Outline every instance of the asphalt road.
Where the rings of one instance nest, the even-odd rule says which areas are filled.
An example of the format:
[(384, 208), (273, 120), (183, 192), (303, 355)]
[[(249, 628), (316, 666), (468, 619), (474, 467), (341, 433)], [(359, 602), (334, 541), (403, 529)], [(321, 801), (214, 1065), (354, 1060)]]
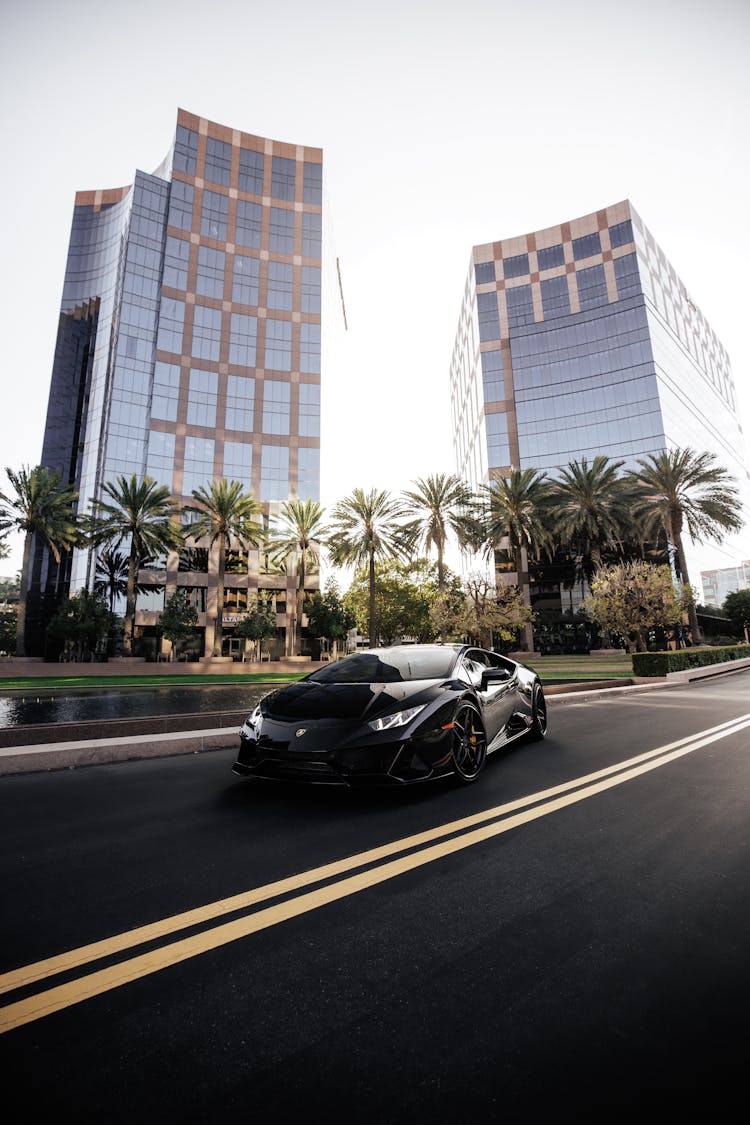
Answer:
[(254, 1121), (456, 1122), (473, 1113), (491, 1121), (657, 1121), (695, 1113), (729, 1121), (735, 1096), (745, 1094), (750, 991), (750, 671), (684, 687), (552, 707), (549, 738), (494, 756), (478, 785), (464, 789), (445, 782), (407, 791), (368, 794), (240, 781), (231, 774), (232, 751), (0, 778), (0, 864), (3, 912), (0, 1041), (6, 1083), (23, 1101), (3, 1115), (12, 1123), (71, 1116), (80, 1122), (199, 1122)]

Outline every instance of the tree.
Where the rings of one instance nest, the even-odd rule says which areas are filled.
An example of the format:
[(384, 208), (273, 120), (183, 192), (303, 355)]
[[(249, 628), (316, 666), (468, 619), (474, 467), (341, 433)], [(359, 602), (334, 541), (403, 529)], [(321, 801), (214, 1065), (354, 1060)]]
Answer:
[(445, 586), (444, 554), (449, 531), (453, 532), (461, 543), (465, 541), (467, 533), (467, 519), (472, 498), (471, 490), (455, 475), (437, 474), (415, 481), (415, 489), (404, 492), (403, 496), (408, 509), (418, 516), (409, 529), (414, 532), (417, 542), (423, 545), (428, 554), (434, 547), (437, 553), (438, 587), (442, 593)]
[(334, 660), (337, 655), (338, 643), (346, 638), (351, 630), (356, 627), (357, 621), (355, 613), (347, 607), (342, 599), (338, 585), (334, 578), (328, 578), (323, 594), (317, 591), (307, 604), (308, 628), (311, 634), (329, 642)]
[(733, 623), (743, 630), (745, 642), (750, 643), (748, 632), (750, 628), (750, 589), (744, 589), (729, 593), (723, 602), (723, 610)]
[(160, 630), (164, 637), (171, 642), (174, 656), (179, 654), (179, 647), (191, 634), (198, 621), (198, 614), (196, 608), (188, 602), (186, 593), (184, 589), (177, 589), (167, 600), (159, 622)]
[(269, 552), (273, 561), (288, 564), (291, 559), (297, 570), (297, 582), (294, 642), (290, 647), (292, 654), (300, 650), (306, 576), (319, 565), (320, 556), (318, 544), (325, 539), (327, 530), (324, 524), (324, 514), (320, 504), (310, 500), (293, 499), (281, 504), (280, 513), (272, 527), (268, 542)]
[[(420, 643), (434, 640), (436, 631), (430, 613), (433, 602), (438, 595), (436, 564), (425, 558), (405, 563), (393, 559), (381, 561), (375, 565), (375, 643), (390, 644), (411, 636)], [(352, 583), (344, 598), (345, 605), (352, 611), (361, 630), (369, 625), (369, 575), (367, 570), (361, 568), (355, 575)]]
[(16, 655), (25, 656), (26, 607), (30, 576), (30, 567), (32, 543), (35, 535), (45, 543), (56, 563), (60, 563), (61, 551), (70, 549), (76, 541), (77, 533), (74, 506), (79, 496), (72, 487), (62, 484), (59, 473), (44, 466), (29, 467), (24, 465), (17, 473), (6, 467), (6, 474), (15, 494), (10, 496), (0, 491), (0, 532), (6, 533), (13, 528), (24, 535), (22, 577), (17, 620)]
[(235, 636), (251, 640), (256, 647), (258, 641), (274, 636), (276, 632), (276, 615), (268, 595), (260, 593), (250, 600), (247, 613), (235, 627)]
[[(114, 612), (115, 603), (118, 597), (126, 597), (129, 566), (129, 557), (121, 552), (107, 548), (97, 556), (94, 583), (94, 592), (103, 594), (108, 600), (110, 610)], [(137, 560), (136, 573), (151, 560), (151, 555)], [(157, 589), (152, 585), (146, 586), (139, 584), (136, 580), (136, 593)]]
[[(716, 464), (716, 456), (711, 453), (698, 453), (688, 448), (674, 448), (638, 460), (640, 469), (629, 476), (635, 495), (635, 513), (643, 522), (647, 534), (662, 528), (666, 534), (670, 554), (675, 553), (677, 575), (684, 588), (690, 584), (682, 533), (686, 529), (693, 542), (720, 541), (724, 533), (739, 531), (743, 525), (739, 514), (740, 502), (734, 479), (725, 469)], [(694, 644), (702, 640), (694, 603), (691, 599), (688, 609), (689, 622)]]
[(410, 548), (403, 523), (399, 522), (405, 514), (404, 504), (386, 491), (373, 489), (366, 493), (360, 488), (356, 488), (351, 495), (338, 503), (333, 510), (329, 537), (327, 541), (331, 559), (335, 565), (368, 566), (369, 598), (368, 627), (370, 647), (376, 646), (375, 595), (375, 564), (378, 559), (406, 557)]
[(105, 598), (98, 594), (91, 594), (85, 588), (75, 595), (64, 600), (56, 613), (49, 623), (47, 630), (48, 637), (61, 646), (74, 646), (76, 659), (80, 661), (88, 660), (104, 647), (115, 623), (115, 615), (109, 610)]
[[(493, 553), (498, 549), (507, 549), (512, 554), (519, 588), (525, 605), (530, 606), (530, 590), (528, 574), (523, 564), (523, 553), (537, 553), (550, 542), (548, 492), (545, 474), (533, 469), (511, 469), (508, 477), (498, 477), (482, 487), (483, 510), (480, 519), (486, 554)], [(525, 627), (525, 642), (529, 651), (533, 650), (533, 635), (529, 620)]]
[(507, 643), (516, 643), (519, 632), (532, 620), (533, 615), (530, 606), (525, 602), (521, 590), (516, 586), (504, 586), (496, 589), (495, 582), (483, 573), (472, 573), (465, 579), (466, 603), (466, 615), (465, 620), (466, 632), (474, 638), (475, 642), (488, 649), (492, 649), (497, 638)]
[(624, 461), (610, 461), (607, 457), (598, 455), (589, 466), (587, 457), (569, 463), (560, 473), (559, 478), (550, 482), (548, 495), (553, 535), (559, 538), (562, 544), (575, 546), (580, 554), (590, 556), (594, 572), (602, 566), (602, 550), (605, 546), (616, 547), (626, 536), (630, 527), (631, 491), (619, 473)]
[(251, 493), (247, 493), (240, 482), (221, 479), (191, 492), (195, 504), (186, 506), (185, 511), (197, 517), (191, 525), (190, 536), (197, 541), (207, 535), (211, 548), (218, 542), (219, 551), (218, 565), (217, 610), (213, 651), (213, 656), (222, 656), (224, 582), (227, 550), (232, 539), (237, 540), (243, 549), (258, 546), (264, 532), (258, 518), (261, 513), (261, 507)]
[(650, 628), (674, 626), (681, 621), (689, 591), (676, 592), (669, 566), (659, 566), (636, 560), (600, 570), (592, 581), (590, 598), (585, 607), (588, 614), (604, 628), (617, 633), (625, 638), (630, 652), (647, 650), (647, 633)]
[(170, 549), (176, 549), (182, 541), (181, 529), (177, 520), (177, 512), (167, 488), (148, 476), (139, 479), (134, 472), (130, 478), (120, 474), (114, 482), (106, 482), (102, 488), (102, 498), (92, 501), (92, 512), (85, 522), (86, 540), (95, 547), (106, 543), (112, 552), (124, 544), (128, 544), (128, 568), (126, 588), (126, 607), (123, 637), (123, 652), (126, 657), (132, 655), (132, 643), (135, 615), (138, 567), (141, 560), (150, 555), (157, 556)]

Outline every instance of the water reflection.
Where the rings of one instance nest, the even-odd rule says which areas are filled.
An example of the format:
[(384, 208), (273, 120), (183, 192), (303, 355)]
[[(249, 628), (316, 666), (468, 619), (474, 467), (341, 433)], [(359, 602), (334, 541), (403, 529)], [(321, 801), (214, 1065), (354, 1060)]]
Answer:
[(268, 685), (217, 686), (137, 688), (61, 690), (39, 690), (0, 695), (0, 728), (61, 722), (86, 722), (105, 719), (133, 718), (218, 711), (250, 711), (261, 698), (274, 689)]

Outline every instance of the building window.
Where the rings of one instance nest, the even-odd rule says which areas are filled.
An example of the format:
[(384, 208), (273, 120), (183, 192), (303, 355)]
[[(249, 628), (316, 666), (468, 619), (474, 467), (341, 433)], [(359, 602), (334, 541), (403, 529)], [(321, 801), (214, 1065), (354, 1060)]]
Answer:
[(194, 307), (194, 319), (191, 356), (198, 358), (218, 362), (220, 357), (221, 333), (221, 323), (222, 315), (221, 310), (197, 304)]
[(261, 453), (261, 480), (260, 501), (285, 500), (289, 494), (289, 450), (282, 446), (271, 446), (263, 445)]
[(475, 278), (477, 284), (492, 283), (496, 281), (495, 265), (494, 260), (490, 262), (480, 263), (475, 264)]
[(580, 306), (582, 311), (598, 307), (607, 304), (608, 299), (606, 279), (603, 264), (576, 271)]
[(642, 293), (636, 254), (632, 253), (614, 259), (614, 265), (618, 296), (619, 300)]
[(571, 313), (570, 306), (567, 275), (563, 275), (541, 281), (541, 292), (544, 320)]
[(577, 260), (582, 260), (601, 253), (601, 242), (599, 233), (597, 232), (573, 240), (572, 244), (574, 257)]
[(257, 319), (254, 315), (239, 313), (232, 313), (230, 323), (229, 362), (233, 365), (247, 367), (254, 367), (256, 362), (257, 324)]
[(298, 454), (298, 481), (297, 494), (300, 499), (318, 500), (320, 493), (320, 452), (319, 448), (300, 447)]
[(246, 248), (259, 248), (261, 243), (261, 233), (262, 213), (260, 204), (242, 200), (237, 200), (235, 241), (237, 245)]
[(319, 267), (302, 266), (301, 310), (303, 313), (316, 314), (321, 313), (321, 272)]
[(252, 434), (254, 423), (254, 395), (255, 379), (246, 377), (229, 375), (227, 381), (226, 420), (226, 429)]
[(188, 231), (192, 230), (192, 217), (194, 197), (194, 188), (192, 184), (188, 184), (178, 180), (173, 180), (170, 189), (170, 198), (168, 218), (168, 224), (178, 229)]
[(300, 383), (299, 388), (299, 435), (306, 437), (320, 437), (320, 386), (316, 384)]
[(179, 550), (178, 567), (178, 572), (186, 572), (207, 573), (209, 552), (207, 548), (201, 548), (185, 546)]
[(264, 161), (264, 153), (253, 150), (249, 150), (242, 148), (240, 152), (238, 187), (240, 191), (250, 194), (263, 196)]
[(228, 186), (230, 182), (232, 149), (230, 144), (208, 136), (206, 141), (205, 176), (206, 180), (219, 185)]
[(509, 327), (513, 328), (534, 322), (534, 315), (532, 294), (530, 285), (525, 285), (506, 290), (507, 311)]
[(206, 246), (200, 246), (198, 250), (198, 264), (196, 280), (196, 293), (201, 295), (219, 299), (223, 299), (224, 287), (225, 252)]
[(540, 271), (564, 265), (565, 260), (564, 255), (564, 250), (562, 244), (558, 244), (554, 246), (538, 249), (537, 254), (538, 268)]
[(486, 425), (488, 468), (494, 468), (504, 467), (510, 464), (510, 453), (507, 415), (503, 412), (487, 414), (485, 419)]
[(155, 365), (153, 393), (150, 417), (175, 422), (177, 419), (177, 415), (180, 381), (180, 367), (175, 364), (168, 364), (157, 360)]
[(165, 486), (172, 492), (175, 445), (175, 435), (154, 430), (150, 430), (148, 438), (148, 451), (146, 465), (146, 473), (159, 484)]
[(182, 495), (190, 496), (194, 490), (204, 487), (209, 487), (214, 478), (214, 448), (215, 444), (213, 439), (186, 436), (185, 443)]
[(228, 480), (236, 480), (249, 487), (252, 475), (252, 445), (248, 443), (225, 441), (224, 446), (224, 477)]
[(190, 249), (189, 241), (171, 236), (167, 236), (165, 247), (163, 281), (165, 286), (181, 290), (187, 290), (188, 264)]
[(291, 385), (286, 382), (267, 378), (264, 383), (263, 398), (263, 432), (269, 434), (277, 434), (288, 435), (290, 431), (290, 397)]
[(304, 373), (320, 373), (321, 363), (321, 327), (319, 323), (309, 323), (303, 322), (300, 326), (300, 371)]
[(232, 302), (258, 307), (258, 293), (259, 263), (258, 259), (237, 253), (234, 260)]
[(477, 307), (480, 339), (482, 342), (500, 339), (500, 329), (498, 307), (497, 292), (477, 293)]
[(483, 396), (485, 402), (505, 401), (505, 388), (502, 355), (502, 350), (481, 352), (481, 360), (483, 387)]
[(268, 264), (268, 271), (266, 307), (276, 310), (286, 310), (291, 311), (293, 306), (293, 285), (294, 269), (291, 263), (270, 260)]
[(246, 612), (248, 605), (248, 590), (245, 588), (239, 588), (225, 587), (223, 610), (232, 613)]
[(506, 279), (521, 276), (525, 276), (529, 274), (529, 258), (528, 254), (522, 254), (503, 259), (503, 274)]
[(192, 607), (199, 613), (205, 613), (207, 600), (207, 588), (203, 586), (187, 586), (178, 588), (184, 592), (186, 601), (188, 605)]
[(181, 355), (185, 312), (185, 302), (174, 298), (162, 297), (160, 304), (158, 333), (157, 334), (157, 349)]
[(269, 242), (269, 249), (273, 252), (288, 254), (294, 254), (294, 235), (295, 215), (294, 211), (271, 206)]
[(187, 413), (187, 422), (192, 425), (215, 427), (218, 386), (218, 376), (215, 372), (196, 370), (192, 370), (190, 374), (189, 397)]
[(634, 240), (631, 220), (627, 220), (623, 222), (610, 227), (610, 243), (613, 248), (619, 247), (630, 243)]
[(311, 162), (304, 162), (304, 193), (303, 197), (305, 203), (322, 205), (322, 164)]
[(179, 125), (177, 126), (173, 162), (173, 169), (191, 176), (195, 175), (198, 136), (196, 132)]
[(305, 212), (302, 217), (302, 256), (310, 258), (321, 258), (321, 215), (317, 213)]
[(291, 371), (291, 359), (292, 325), (290, 321), (268, 317), (266, 321), (266, 338), (264, 367), (270, 370)]
[(208, 190), (204, 190), (201, 217), (201, 234), (220, 241), (226, 241), (227, 235), (228, 207), (228, 197), (224, 195)]
[(273, 155), (272, 160), (272, 177), (271, 194), (273, 198), (288, 201), (294, 201), (296, 192), (296, 160)]

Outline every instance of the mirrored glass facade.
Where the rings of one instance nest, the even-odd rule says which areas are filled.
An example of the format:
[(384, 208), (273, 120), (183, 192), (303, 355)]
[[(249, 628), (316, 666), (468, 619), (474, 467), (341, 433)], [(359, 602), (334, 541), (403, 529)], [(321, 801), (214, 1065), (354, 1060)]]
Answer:
[[(42, 459), (79, 490), (81, 512), (100, 496), (103, 484), (122, 474), (149, 474), (168, 486), (178, 503), (189, 500), (191, 490), (226, 475), (239, 480), (266, 506), (299, 496), (318, 500), (319, 454), (322, 228), (322, 152), (318, 149), (271, 140), (225, 127), (179, 110), (171, 153), (153, 176), (137, 171), (131, 187), (78, 193), (75, 202)], [(64, 583), (73, 591), (91, 583), (95, 561), (90, 551), (74, 551)], [(39, 548), (36, 572), (49, 570), (49, 561)], [(257, 556), (245, 578), (257, 587)]]
[(625, 468), (636, 467), (637, 458), (677, 445), (714, 452), (720, 463), (737, 479), (748, 511), (748, 478), (744, 439), (737, 415), (735, 390), (727, 353), (630, 202), (626, 201), (545, 230), (473, 248), (449, 375), (457, 471), (475, 486), (514, 467), (542, 469), (551, 475), (569, 462), (602, 454), (625, 461)]

